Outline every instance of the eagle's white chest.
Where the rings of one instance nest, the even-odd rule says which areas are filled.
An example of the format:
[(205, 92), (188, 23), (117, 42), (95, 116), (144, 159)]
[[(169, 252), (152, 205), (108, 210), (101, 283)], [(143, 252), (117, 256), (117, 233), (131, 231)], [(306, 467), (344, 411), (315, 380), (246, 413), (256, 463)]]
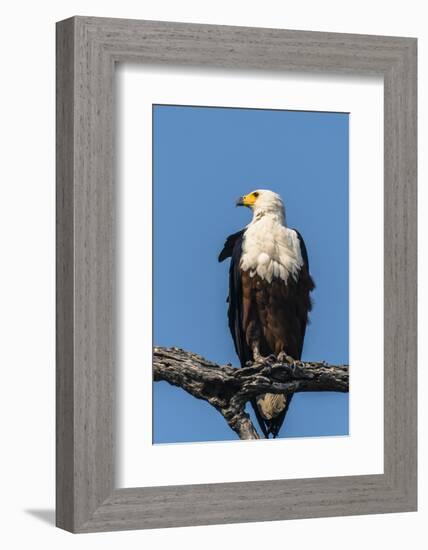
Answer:
[(244, 234), (240, 266), (243, 271), (250, 271), (251, 276), (257, 275), (270, 283), (274, 278), (280, 278), (286, 282), (291, 275), (296, 281), (303, 263), (298, 236), (295, 231), (286, 227), (274, 216), (265, 215), (259, 219), (252, 222), (247, 228)]

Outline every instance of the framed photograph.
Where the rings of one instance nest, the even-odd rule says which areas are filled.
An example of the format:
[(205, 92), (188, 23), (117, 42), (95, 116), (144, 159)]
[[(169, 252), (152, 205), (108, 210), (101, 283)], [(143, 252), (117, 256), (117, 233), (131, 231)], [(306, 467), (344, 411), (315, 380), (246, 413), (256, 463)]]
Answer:
[(57, 23), (57, 526), (73, 532), (86, 532), (410, 511), (417, 507), (416, 383), (416, 39), (407, 38), (80, 17)]

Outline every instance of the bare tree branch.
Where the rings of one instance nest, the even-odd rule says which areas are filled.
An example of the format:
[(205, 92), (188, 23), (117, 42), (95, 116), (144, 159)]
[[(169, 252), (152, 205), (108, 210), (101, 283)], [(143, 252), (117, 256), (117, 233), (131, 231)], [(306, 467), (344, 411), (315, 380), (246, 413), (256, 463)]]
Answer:
[(260, 364), (251, 364), (243, 368), (235, 368), (230, 365), (222, 366), (212, 362), (197, 354), (176, 348), (155, 347), (153, 357), (153, 375), (155, 381), (166, 381), (183, 389), (195, 397), (207, 401), (223, 416), (228, 424), (238, 435), (241, 439), (259, 439), (258, 433), (245, 410), (245, 403), (259, 395), (265, 393), (289, 393), (319, 391), (349, 392), (348, 366), (344, 365), (337, 366), (329, 365), (324, 362), (309, 362), (295, 361), (288, 357), (286, 363), (268, 362)]

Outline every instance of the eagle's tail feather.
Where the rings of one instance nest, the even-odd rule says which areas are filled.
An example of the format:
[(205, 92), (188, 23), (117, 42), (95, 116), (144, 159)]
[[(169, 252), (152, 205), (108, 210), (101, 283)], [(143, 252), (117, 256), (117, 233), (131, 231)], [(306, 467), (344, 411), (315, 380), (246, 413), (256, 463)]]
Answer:
[[(265, 438), (269, 438), (270, 434), (273, 438), (277, 437), (282, 426), (286, 415), (289, 408), (290, 404), (293, 394), (289, 394), (285, 395), (280, 394), (284, 399), (284, 405), (281, 411), (276, 415), (268, 419), (262, 412), (260, 405), (261, 403), (256, 400), (253, 400), (252, 403), (257, 419), (262, 431)], [(273, 394), (265, 394), (265, 396), (259, 396), (263, 399), (266, 395), (269, 396)]]

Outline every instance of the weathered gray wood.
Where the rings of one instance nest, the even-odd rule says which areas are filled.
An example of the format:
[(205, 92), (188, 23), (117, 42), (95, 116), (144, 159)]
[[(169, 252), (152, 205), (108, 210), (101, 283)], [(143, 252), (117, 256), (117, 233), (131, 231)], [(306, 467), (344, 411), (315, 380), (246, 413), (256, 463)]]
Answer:
[(72, 531), (74, 524), (74, 440), (73, 433), (74, 411), (74, 353), (73, 346), (74, 324), (73, 306), (74, 286), (73, 272), (74, 258), (73, 228), (74, 220), (73, 204), (74, 200), (73, 172), (74, 152), (74, 24), (60, 24), (58, 29), (56, 54), (57, 58), (56, 88), (57, 98), (56, 121), (56, 295), (56, 467), (56, 521), (58, 526)]
[[(85, 524), (102, 502), (112, 494), (114, 474), (114, 389), (113, 385), (114, 347), (114, 287), (115, 283), (114, 250), (115, 239), (114, 224), (113, 149), (113, 74), (111, 60), (87, 39), (87, 28), (76, 18), (58, 24), (58, 134), (65, 142), (59, 149), (58, 170), (58, 266), (70, 276), (66, 281), (65, 298), (58, 296), (58, 331), (63, 337), (65, 344), (58, 340), (57, 398), (60, 415), (58, 435), (58, 482), (60, 487), (57, 504), (58, 525), (70, 530), (76, 530), (76, 526)], [(61, 286), (61, 275), (57, 279)], [(87, 78), (92, 73), (95, 78)]]
[(153, 354), (153, 381), (165, 381), (186, 391), (196, 398), (204, 400), (214, 407), (224, 418), (232, 430), (236, 432), (241, 439), (256, 439), (260, 438), (249, 416), (245, 411), (245, 404), (263, 393), (278, 393), (282, 394), (315, 391), (326, 391), (349, 392), (349, 378), (348, 367), (343, 365), (339, 366), (328, 365), (323, 362), (309, 362), (297, 361), (288, 356), (285, 363), (270, 361), (249, 365), (243, 368), (235, 368), (230, 365), (221, 366), (212, 362), (197, 354), (178, 348), (155, 347)]
[[(58, 23), (57, 57), (58, 91), (57, 114), (57, 428), (57, 525), (71, 531), (80, 532), (237, 522), (416, 510), (416, 39), (406, 38), (356, 35), (77, 17)], [(385, 424), (384, 428), (385, 466), (384, 475), (127, 489), (114, 489), (114, 410), (115, 304), (114, 235), (115, 211), (113, 169), (113, 85), (115, 61), (213, 67), (241, 70), (285, 71), (290, 70), (384, 75), (385, 88)]]

